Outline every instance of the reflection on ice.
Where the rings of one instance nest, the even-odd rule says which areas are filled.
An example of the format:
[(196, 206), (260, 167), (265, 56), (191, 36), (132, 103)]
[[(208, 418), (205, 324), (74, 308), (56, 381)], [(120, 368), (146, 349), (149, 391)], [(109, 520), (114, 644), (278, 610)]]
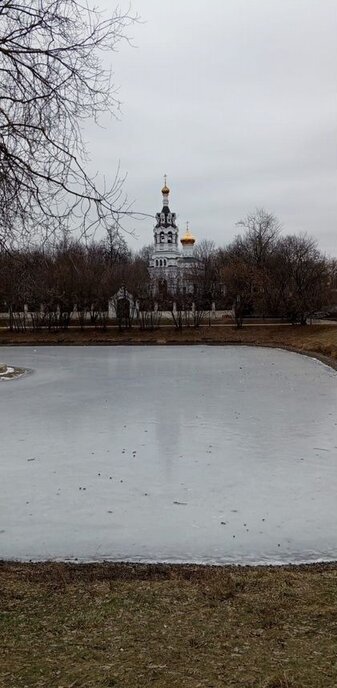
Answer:
[(25, 559), (132, 560), (238, 563), (305, 561), (337, 558), (336, 498), (337, 494), (337, 373), (316, 361), (283, 351), (242, 347), (68, 347), (14, 348), (1, 353), (11, 365), (34, 369), (34, 373), (12, 385), (0, 386), (1, 456), (0, 557)]

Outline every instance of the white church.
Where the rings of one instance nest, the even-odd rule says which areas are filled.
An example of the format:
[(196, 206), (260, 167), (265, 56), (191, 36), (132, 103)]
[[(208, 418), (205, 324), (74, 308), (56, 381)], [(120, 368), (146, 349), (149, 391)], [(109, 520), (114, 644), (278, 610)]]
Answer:
[(154, 238), (154, 251), (149, 262), (149, 270), (152, 281), (154, 285), (161, 285), (164, 281), (168, 285), (176, 286), (180, 282), (182, 282), (187, 271), (195, 263), (194, 250), (196, 239), (190, 231), (187, 223), (186, 231), (180, 240), (181, 249), (178, 242), (179, 231), (176, 221), (176, 214), (171, 212), (169, 205), (169, 197), (170, 189), (168, 188), (165, 174), (165, 182), (162, 190), (163, 204), (161, 212), (156, 213), (156, 223), (153, 230)]
[[(204, 294), (204, 303), (201, 309), (202, 300), (198, 299), (199, 306), (196, 310), (196, 299), (198, 295), (198, 270), (200, 266), (200, 261), (195, 251), (196, 240), (189, 228), (188, 223), (185, 232), (180, 240), (181, 248), (179, 244), (179, 231), (176, 221), (176, 214), (170, 211), (169, 198), (170, 191), (168, 187), (165, 174), (165, 182), (161, 191), (163, 202), (161, 211), (155, 214), (156, 223), (153, 229), (154, 243), (154, 249), (148, 264), (150, 278), (149, 293), (154, 300), (155, 305), (154, 312), (160, 312), (165, 317), (170, 317), (171, 313), (177, 312), (177, 301), (181, 295), (189, 298), (183, 302), (186, 318), (189, 313), (192, 319), (198, 309), (199, 315), (201, 311), (209, 312), (209, 320), (228, 315), (227, 311), (220, 310), (216, 311), (215, 295)], [(113, 318), (117, 316), (119, 305), (127, 303), (128, 312), (136, 313), (138, 318), (141, 310), (140, 299), (136, 298), (126, 290), (124, 285), (119, 290), (110, 301), (109, 312), (109, 317)], [(221, 295), (225, 294), (225, 288), (220, 285)]]

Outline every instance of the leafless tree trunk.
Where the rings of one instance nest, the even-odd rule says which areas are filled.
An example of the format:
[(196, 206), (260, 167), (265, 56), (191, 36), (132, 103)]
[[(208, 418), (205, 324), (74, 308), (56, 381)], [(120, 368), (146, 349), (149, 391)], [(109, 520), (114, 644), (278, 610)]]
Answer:
[(149, 296), (139, 297), (139, 325), (141, 330), (149, 330), (153, 331), (159, 327), (161, 319), (162, 314), (157, 301), (153, 297)]

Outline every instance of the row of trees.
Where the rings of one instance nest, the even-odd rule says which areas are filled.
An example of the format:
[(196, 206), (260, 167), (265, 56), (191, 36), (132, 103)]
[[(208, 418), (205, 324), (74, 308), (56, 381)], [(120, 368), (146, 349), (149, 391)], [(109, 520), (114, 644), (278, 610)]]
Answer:
[(243, 231), (229, 246), (219, 252), (219, 259), (223, 267), (222, 276), (229, 290), (229, 295), (233, 301), (237, 324), (240, 325), (245, 314), (253, 312), (265, 317), (274, 316), (285, 318), (303, 324), (316, 313), (324, 309), (328, 309), (334, 304), (337, 285), (337, 264), (335, 260), (328, 259), (319, 251), (316, 241), (306, 235), (283, 235), (278, 221), (274, 216), (260, 209), (239, 223)]
[(30, 327), (37, 328), (47, 325), (50, 329), (67, 328), (75, 313), (81, 328), (89, 323), (93, 325), (105, 327), (108, 317), (108, 305), (110, 299), (124, 283), (137, 294), (138, 286), (148, 279), (145, 261), (137, 256), (132, 256), (123, 238), (116, 233), (108, 236), (107, 240), (99, 242), (92, 242), (88, 247), (78, 240), (65, 240), (53, 247), (48, 247), (0, 253), (0, 299), (2, 312), (8, 312), (10, 328), (20, 330)]
[(115, 308), (120, 326), (129, 327), (136, 318), (141, 328), (154, 328), (159, 324), (162, 312), (170, 312), (175, 326), (180, 329), (185, 325), (199, 326), (207, 316), (209, 323), (212, 309), (231, 310), (237, 326), (241, 326), (246, 316), (276, 317), (303, 324), (317, 312), (332, 306), (337, 287), (337, 263), (324, 257), (313, 240), (306, 236), (282, 236), (276, 218), (262, 210), (258, 210), (240, 223), (242, 231), (230, 244), (217, 249), (212, 241), (203, 241), (196, 247), (194, 263), (185, 272), (183, 278), (170, 280), (167, 275), (155, 283), (151, 281), (148, 269), (149, 247), (145, 247), (137, 254), (132, 254), (117, 229), (109, 231), (106, 240), (85, 245), (79, 240), (64, 240), (56, 246), (0, 253), (0, 292), (1, 310), (9, 312), (9, 322), (12, 329), (47, 326), (51, 328), (67, 327), (75, 313), (81, 327), (89, 324), (105, 327), (108, 320), (108, 303), (115, 297)]

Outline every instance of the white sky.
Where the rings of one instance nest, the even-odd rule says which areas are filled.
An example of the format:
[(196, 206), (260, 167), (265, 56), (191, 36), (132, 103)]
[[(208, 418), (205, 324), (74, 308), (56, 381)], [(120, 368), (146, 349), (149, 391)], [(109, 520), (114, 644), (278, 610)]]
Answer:
[[(337, 182), (337, 4), (336, 0), (208, 0), (165, 0), (133, 0), (132, 7), (143, 21), (131, 29), (135, 48), (124, 44), (111, 57), (111, 64), (123, 103), (121, 120), (108, 119), (102, 129), (89, 128), (86, 133), (92, 166), (111, 179), (119, 162), (127, 176), (126, 191), (136, 210), (152, 214), (161, 209), (161, 186), (166, 172), (171, 190), (171, 210), (176, 211), (181, 231), (188, 219), (193, 233), (199, 238), (210, 238), (219, 246), (231, 240), (237, 231), (235, 223), (256, 207), (263, 207), (276, 215), (288, 233), (305, 231), (316, 237), (322, 250), (336, 255)], [(153, 220), (127, 222), (128, 229), (135, 229), (140, 239), (129, 241), (135, 250), (152, 241)], [(97, 0), (100, 8), (114, 7), (109, 0)]]

